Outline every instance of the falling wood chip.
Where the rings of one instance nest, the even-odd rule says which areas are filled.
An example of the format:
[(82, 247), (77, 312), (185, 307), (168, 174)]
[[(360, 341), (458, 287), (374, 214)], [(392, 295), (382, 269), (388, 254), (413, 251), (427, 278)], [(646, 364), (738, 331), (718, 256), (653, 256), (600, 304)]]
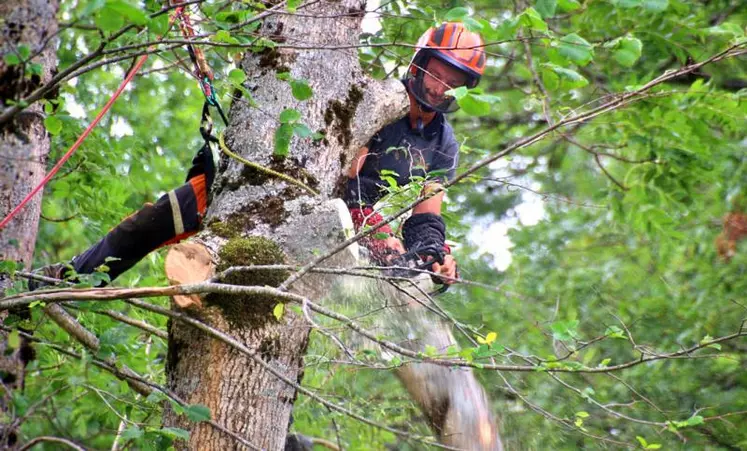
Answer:
[[(208, 279), (213, 275), (213, 265), (211, 257), (207, 249), (204, 245), (193, 242), (187, 242), (172, 246), (167, 255), (165, 261), (165, 271), (169, 282), (173, 285), (203, 282)], [(176, 304), (181, 308), (185, 308), (194, 307), (201, 308), (202, 304), (199, 295), (194, 294), (190, 295), (177, 295), (173, 297)]]

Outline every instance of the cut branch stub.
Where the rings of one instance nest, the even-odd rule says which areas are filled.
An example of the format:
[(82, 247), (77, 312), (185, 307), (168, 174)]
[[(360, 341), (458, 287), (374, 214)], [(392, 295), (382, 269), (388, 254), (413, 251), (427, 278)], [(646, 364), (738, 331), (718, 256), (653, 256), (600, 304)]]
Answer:
[[(188, 242), (178, 244), (170, 248), (165, 260), (165, 270), (167, 278), (172, 285), (184, 284), (201, 282), (210, 278), (214, 272), (214, 267), (211, 256), (206, 247), (198, 242)], [(186, 308), (193, 307), (202, 308), (202, 303), (198, 294), (191, 295), (177, 295), (173, 297), (175, 304), (181, 308)]]

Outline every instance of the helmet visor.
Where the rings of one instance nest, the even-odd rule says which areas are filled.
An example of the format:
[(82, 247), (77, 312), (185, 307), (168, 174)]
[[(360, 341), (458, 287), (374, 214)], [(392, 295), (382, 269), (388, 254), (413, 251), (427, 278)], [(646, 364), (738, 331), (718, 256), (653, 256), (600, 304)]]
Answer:
[(418, 73), (412, 80), (411, 87), (411, 91), (420, 104), (434, 111), (445, 113), (450, 113), (458, 110), (459, 106), (454, 97), (446, 94), (448, 90), (455, 88), (444, 84), (443, 88), (436, 90), (427, 88), (426, 83), (432, 83), (425, 81), (425, 77), (430, 76), (419, 70)]
[(458, 110), (459, 106), (454, 97), (446, 94), (450, 90), (463, 86), (471, 86), (473, 82), (473, 77), (446, 61), (432, 57), (426, 57), (412, 63), (416, 65), (416, 70), (411, 82), (411, 91), (421, 105), (438, 112), (449, 113)]

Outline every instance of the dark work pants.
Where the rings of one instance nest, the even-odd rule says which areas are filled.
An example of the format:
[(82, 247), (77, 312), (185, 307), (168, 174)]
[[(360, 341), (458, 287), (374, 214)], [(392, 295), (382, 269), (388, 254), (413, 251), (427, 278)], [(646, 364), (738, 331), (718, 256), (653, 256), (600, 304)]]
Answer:
[(76, 272), (86, 274), (94, 272), (98, 267), (104, 264), (109, 267), (108, 273), (112, 280), (133, 266), (148, 254), (159, 247), (178, 242), (196, 233), (207, 208), (208, 195), (205, 175), (201, 174), (193, 177), (180, 187), (164, 195), (154, 204), (146, 204), (143, 208), (126, 218), (109, 232), (103, 239), (75, 258), (72, 263)]

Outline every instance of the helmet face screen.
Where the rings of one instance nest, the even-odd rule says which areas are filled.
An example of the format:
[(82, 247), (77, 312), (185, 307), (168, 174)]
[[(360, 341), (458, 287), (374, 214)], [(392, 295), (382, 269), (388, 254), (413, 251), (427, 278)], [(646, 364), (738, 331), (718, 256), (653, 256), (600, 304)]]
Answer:
[(413, 94), (421, 104), (433, 110), (446, 113), (456, 111), (459, 107), (454, 98), (446, 94), (447, 91), (461, 86), (468, 85), (470, 77), (460, 70), (445, 62), (433, 57), (429, 57), (423, 61), (426, 67), (419, 67), (410, 87)]

